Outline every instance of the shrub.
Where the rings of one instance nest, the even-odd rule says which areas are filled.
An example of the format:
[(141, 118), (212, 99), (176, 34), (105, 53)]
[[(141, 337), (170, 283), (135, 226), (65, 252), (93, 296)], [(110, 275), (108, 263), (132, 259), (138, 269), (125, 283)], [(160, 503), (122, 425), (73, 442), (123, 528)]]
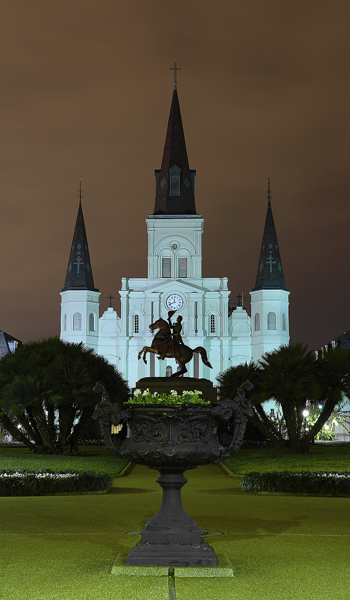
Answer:
[(278, 492), (303, 494), (340, 496), (350, 495), (350, 472), (331, 473), (325, 472), (313, 472), (309, 471), (299, 472), (283, 471), (281, 472), (271, 472), (267, 473), (251, 472), (244, 475), (240, 484), (242, 490), (250, 493), (267, 492)]
[(0, 496), (21, 496), (40, 495), (60, 493), (73, 493), (99, 491), (108, 490), (112, 484), (112, 478), (106, 473), (96, 473), (88, 471), (80, 473), (76, 471), (55, 471), (48, 470), (30, 471), (23, 469), (14, 470), (6, 470), (0, 471)]

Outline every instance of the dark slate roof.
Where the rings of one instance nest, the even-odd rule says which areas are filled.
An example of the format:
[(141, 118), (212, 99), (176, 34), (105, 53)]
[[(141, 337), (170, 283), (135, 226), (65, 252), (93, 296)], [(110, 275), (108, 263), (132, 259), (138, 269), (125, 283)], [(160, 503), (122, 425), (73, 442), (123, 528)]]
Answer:
[[(189, 165), (177, 91), (175, 88), (173, 94), (165, 142), (161, 169), (155, 171), (156, 179), (156, 193), (154, 215), (161, 214), (178, 215), (185, 214), (196, 214), (194, 191), (194, 185), (195, 171), (189, 169)], [(180, 170), (180, 194), (176, 196), (170, 195), (170, 169), (176, 165)]]
[(64, 287), (61, 291), (72, 290), (83, 290), (98, 291), (94, 286), (93, 277), (86, 233), (83, 214), (81, 201), (80, 200), (78, 211), (69, 260)]
[(17, 342), (17, 345), (21, 345), (22, 343), (21, 341), (14, 337), (1, 330), (0, 331), (0, 357), (4, 356), (13, 351), (13, 342)]
[(264, 289), (276, 289), (287, 290), (285, 283), (280, 254), (271, 206), (270, 195), (270, 184), (268, 187), (268, 204), (264, 231), (263, 236), (260, 256), (255, 286), (253, 291)]
[[(350, 331), (347, 331), (336, 338), (335, 337), (334, 343), (334, 347), (344, 349), (350, 349)], [(328, 346), (332, 346), (332, 343), (329, 343)]]

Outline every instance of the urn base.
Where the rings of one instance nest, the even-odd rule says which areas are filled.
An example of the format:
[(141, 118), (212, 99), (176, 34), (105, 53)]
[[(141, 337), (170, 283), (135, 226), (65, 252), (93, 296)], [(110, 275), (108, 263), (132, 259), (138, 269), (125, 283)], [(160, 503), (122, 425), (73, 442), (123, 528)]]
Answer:
[(127, 565), (144, 566), (148, 565), (153, 566), (196, 567), (205, 566), (209, 567), (218, 565), (218, 560), (214, 550), (207, 542), (202, 539), (200, 545), (196, 546), (188, 544), (172, 544), (167, 545), (143, 544), (140, 542), (132, 548), (127, 558)]

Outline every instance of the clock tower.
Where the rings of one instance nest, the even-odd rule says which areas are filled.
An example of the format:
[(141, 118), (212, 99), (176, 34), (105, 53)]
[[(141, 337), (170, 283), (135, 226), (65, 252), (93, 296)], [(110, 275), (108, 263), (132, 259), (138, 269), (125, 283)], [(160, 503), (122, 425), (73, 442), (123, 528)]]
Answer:
[[(156, 185), (156, 193), (154, 211), (146, 220), (148, 236), (148, 278), (183, 279), (200, 279), (202, 275), (202, 236), (204, 220), (196, 211), (194, 189), (196, 171), (190, 171), (177, 91), (174, 88), (166, 136), (162, 161), (161, 169), (155, 171)], [(177, 294), (177, 299), (178, 309), (182, 308), (183, 302), (182, 298)]]

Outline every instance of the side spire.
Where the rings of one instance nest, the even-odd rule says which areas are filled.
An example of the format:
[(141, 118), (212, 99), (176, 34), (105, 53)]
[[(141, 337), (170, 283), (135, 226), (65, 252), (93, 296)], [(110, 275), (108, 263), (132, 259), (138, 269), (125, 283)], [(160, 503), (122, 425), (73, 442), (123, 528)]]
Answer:
[[(156, 181), (156, 194), (154, 211), (153, 215), (184, 215), (197, 214), (195, 205), (194, 188), (195, 170), (190, 170), (188, 159), (179, 103), (177, 91), (175, 86), (173, 94), (165, 142), (163, 155), (161, 169), (155, 171)], [(174, 67), (176, 85), (176, 74), (177, 67)]]
[(92, 271), (85, 226), (82, 207), (82, 192), (81, 179), (80, 177), (79, 190), (79, 205), (68, 265), (64, 287), (61, 291), (74, 290), (83, 290), (98, 291), (94, 286), (93, 276)]
[(268, 204), (260, 256), (255, 286), (253, 291), (265, 289), (276, 289), (287, 290), (285, 283), (277, 237), (272, 211), (271, 200), (270, 180), (268, 177), (268, 187), (267, 196)]

